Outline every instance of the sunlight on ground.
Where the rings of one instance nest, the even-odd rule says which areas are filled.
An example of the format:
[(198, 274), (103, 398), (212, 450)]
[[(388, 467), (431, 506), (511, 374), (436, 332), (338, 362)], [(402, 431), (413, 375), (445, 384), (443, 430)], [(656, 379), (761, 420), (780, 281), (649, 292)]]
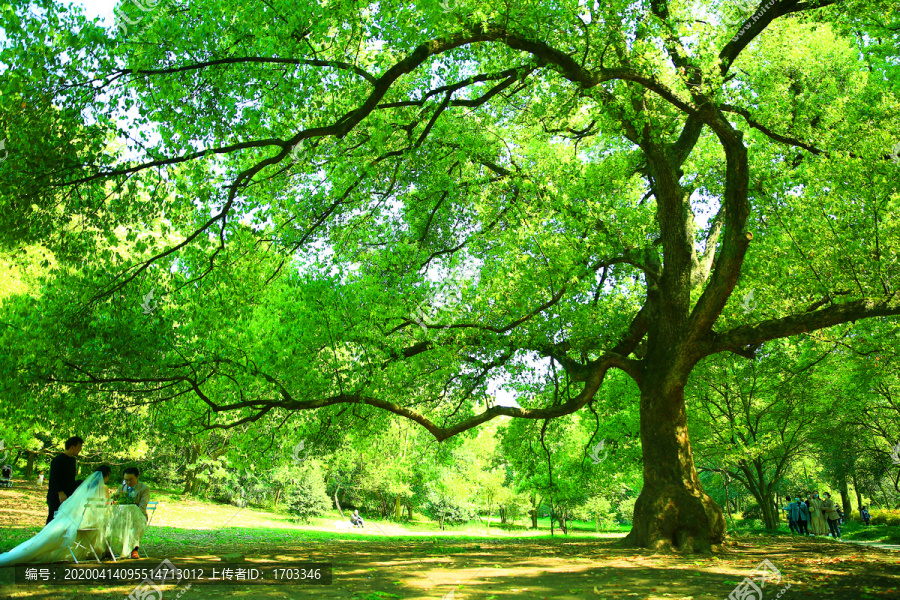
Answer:
[[(191, 586), (180, 600), (214, 600), (237, 597), (248, 600), (326, 598), (338, 600), (513, 600), (722, 600), (765, 559), (778, 566), (784, 579), (780, 586), (791, 585), (782, 599), (825, 597), (836, 600), (894, 600), (900, 596), (900, 554), (819, 539), (751, 535), (733, 536), (725, 553), (709, 556), (658, 555), (651, 552), (619, 547), (615, 538), (624, 532), (578, 531), (550, 538), (547, 529), (509, 533), (492, 526), (488, 537), (483, 523), (441, 532), (433, 522), (418, 521), (408, 525), (369, 521), (367, 530), (353, 530), (336, 514), (301, 526), (282, 513), (190, 500), (157, 489), (152, 497), (162, 503), (142, 544), (153, 558), (119, 563), (131, 567), (154, 567), (165, 557), (184, 569), (207, 568), (232, 553), (246, 558), (246, 564), (321, 562), (332, 564), (334, 580), (330, 586), (202, 585)], [(43, 526), (43, 491), (26, 483), (11, 489), (0, 489), (0, 550), (10, 548), (10, 534), (21, 543)], [(135, 591), (134, 585), (72, 586), (16, 585), (0, 580), (0, 598), (36, 600), (102, 600), (127, 597)], [(164, 597), (176, 599), (186, 588), (166, 585)], [(777, 594), (766, 589), (766, 600)]]

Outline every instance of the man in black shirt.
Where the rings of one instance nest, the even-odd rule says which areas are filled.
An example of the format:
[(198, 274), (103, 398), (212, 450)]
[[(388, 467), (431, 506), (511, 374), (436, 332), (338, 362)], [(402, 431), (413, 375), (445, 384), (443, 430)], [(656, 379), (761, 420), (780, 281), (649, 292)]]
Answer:
[(76, 485), (75, 479), (77, 470), (76, 456), (81, 452), (83, 444), (83, 439), (74, 435), (65, 442), (65, 451), (56, 456), (50, 463), (50, 467), (47, 498), (49, 512), (46, 523), (50, 522), (63, 501), (75, 491)]

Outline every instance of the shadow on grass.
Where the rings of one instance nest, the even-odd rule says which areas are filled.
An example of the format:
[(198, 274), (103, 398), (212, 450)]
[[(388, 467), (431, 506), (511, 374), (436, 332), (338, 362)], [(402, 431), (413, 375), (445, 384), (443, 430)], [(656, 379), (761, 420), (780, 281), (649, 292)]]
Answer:
[[(841, 545), (810, 542), (798, 544), (778, 543), (745, 548), (714, 558), (656, 555), (642, 551), (623, 551), (614, 547), (613, 542), (548, 540), (524, 540), (512, 545), (506, 540), (493, 544), (459, 544), (437, 552), (419, 537), (415, 542), (330, 544), (287, 550), (274, 557), (249, 557), (254, 559), (288, 561), (311, 560), (333, 563), (334, 583), (329, 587), (297, 586), (258, 586), (243, 584), (194, 585), (190, 591), (189, 600), (203, 600), (237, 595), (254, 600), (274, 598), (337, 598), (351, 600), (383, 600), (391, 597), (412, 600), (438, 600), (453, 592), (455, 600), (474, 599), (549, 598), (567, 600), (626, 598), (693, 598), (697, 600), (727, 597), (765, 557), (780, 568), (783, 581), (766, 585), (766, 598), (772, 598), (790, 582), (790, 590), (782, 598), (827, 597), (835, 600), (893, 599), (900, 579), (899, 571), (880, 568), (864, 559), (852, 560)], [(96, 597), (98, 592), (128, 595), (130, 590), (121, 586), (84, 586), (54, 587), (18, 586), (15, 596), (32, 600), (57, 599), (62, 595), (77, 600)], [(189, 568), (203, 563), (202, 557), (167, 557), (180, 567)], [(166, 587), (167, 598), (179, 589)], [(145, 561), (129, 561), (136, 565)]]

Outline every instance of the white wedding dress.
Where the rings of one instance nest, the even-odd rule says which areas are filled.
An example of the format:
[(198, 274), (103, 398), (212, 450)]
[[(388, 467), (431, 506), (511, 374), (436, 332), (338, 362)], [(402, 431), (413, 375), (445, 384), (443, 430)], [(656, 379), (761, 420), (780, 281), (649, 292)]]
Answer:
[[(71, 560), (70, 545), (78, 561), (88, 557), (93, 558), (88, 542), (93, 546), (99, 557), (106, 552), (105, 539), (109, 512), (106, 508), (107, 498), (107, 488), (103, 481), (103, 474), (96, 470), (61, 505), (53, 520), (31, 539), (24, 542), (7, 553), (0, 554), (0, 567), (26, 563), (47, 563)], [(78, 533), (79, 528), (92, 530)]]

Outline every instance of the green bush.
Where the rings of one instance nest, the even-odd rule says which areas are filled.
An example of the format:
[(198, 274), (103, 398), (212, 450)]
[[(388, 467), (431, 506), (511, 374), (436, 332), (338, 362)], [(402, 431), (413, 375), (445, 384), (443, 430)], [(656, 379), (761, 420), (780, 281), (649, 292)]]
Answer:
[(615, 510), (615, 520), (620, 524), (631, 524), (634, 513), (634, 508), (637, 497), (627, 497), (620, 501)]
[(761, 509), (758, 504), (750, 502), (747, 506), (745, 510), (741, 513), (741, 518), (747, 520), (751, 520), (755, 519), (760, 520), (762, 519), (762, 513)]
[(871, 517), (870, 523), (873, 525), (879, 525), (900, 526), (900, 510), (889, 510), (885, 509), (875, 510), (870, 509)]
[(506, 511), (506, 522), (505, 527), (510, 528), (516, 527), (516, 522), (529, 514), (530, 507), (530, 503), (526, 494), (510, 494), (503, 503), (503, 507)]
[(429, 496), (425, 504), (424, 511), (427, 516), (438, 523), (443, 522), (444, 525), (453, 525), (466, 523), (477, 518), (477, 512), (474, 507), (467, 502), (452, 498), (442, 498), (433, 496)]
[(300, 521), (307, 522), (314, 516), (321, 516), (331, 509), (332, 503), (326, 491), (326, 485), (318, 465), (311, 461), (307, 461), (301, 468), (298, 476), (288, 495), (288, 511)]
[(596, 529), (602, 528), (605, 529), (612, 527), (616, 524), (609, 500), (599, 496), (588, 499), (584, 504), (575, 508), (572, 512), (573, 518), (586, 523), (592, 523)]
[[(742, 517), (744, 518), (734, 518), (734, 527), (737, 529), (759, 529), (764, 528), (764, 522), (760, 519)], [(745, 516), (748, 513), (744, 513)]]

